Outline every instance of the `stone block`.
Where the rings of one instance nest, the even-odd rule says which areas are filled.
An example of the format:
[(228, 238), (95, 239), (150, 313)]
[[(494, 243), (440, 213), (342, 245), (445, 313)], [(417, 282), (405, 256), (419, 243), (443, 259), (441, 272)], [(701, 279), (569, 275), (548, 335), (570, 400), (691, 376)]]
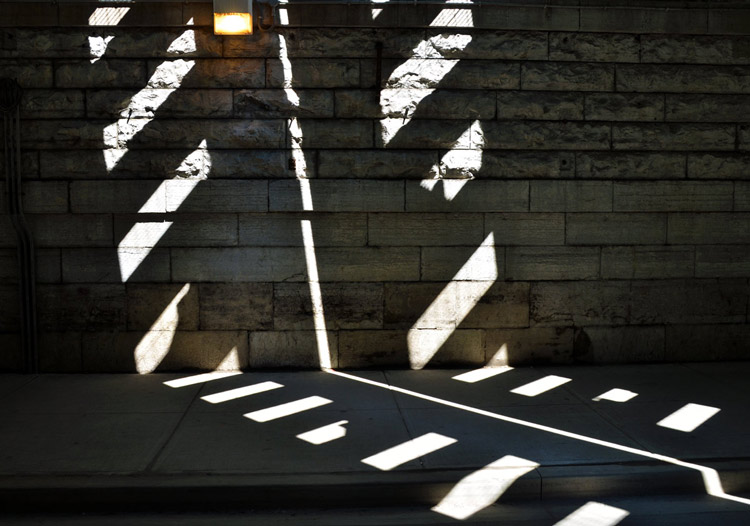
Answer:
[(92, 64), (89, 60), (77, 61), (58, 61), (55, 65), (55, 86), (62, 88), (142, 88), (146, 83), (145, 63), (139, 61), (106, 59), (98, 61)]
[[(446, 149), (471, 149), (481, 139), (476, 126), (472, 121), (456, 120), (429, 120), (425, 119), (407, 120), (400, 118), (389, 118), (378, 121), (375, 128), (375, 148), (387, 148)], [(426, 172), (430, 167), (425, 167)]]
[(58, 283), (62, 281), (61, 249), (36, 249), (36, 274), (38, 283)]
[(530, 210), (536, 212), (606, 212), (612, 210), (612, 183), (608, 181), (532, 181), (530, 189)]
[(285, 28), (279, 31), (279, 35), (284, 38), (288, 53), (293, 62), (300, 58), (334, 57), (349, 58), (373, 58), (377, 56), (376, 42), (383, 42), (383, 49), (382, 53), (384, 58), (407, 58), (412, 56), (414, 47), (417, 43), (413, 30), (409, 29), (383, 28), (373, 28), (353, 30), (346, 28), (317, 28)]
[(527, 90), (613, 91), (615, 84), (614, 66), (610, 64), (583, 63), (567, 62), (526, 62), (521, 65), (521, 88)]
[[(131, 6), (124, 17), (117, 24), (118, 28), (126, 27), (161, 26), (177, 26), (182, 25), (182, 6), (165, 2), (149, 2), (149, 5), (137, 4)], [(96, 17), (92, 13), (91, 6), (81, 3), (67, 3), (59, 5), (59, 25), (64, 27), (79, 26), (85, 26), (109, 28), (112, 24), (112, 16), (105, 12), (103, 16)]]
[(584, 326), (593, 325), (602, 326), (622, 325), (627, 323), (630, 315), (630, 283), (619, 281), (573, 281), (563, 282), (551, 281), (531, 284), (530, 299), (530, 320), (532, 326)]
[(0, 247), (8, 248), (6, 247), (15, 248), (17, 245), (17, 237), (8, 214), (2, 214), (0, 217)]
[(558, 246), (540, 247), (525, 247), (520, 246), (506, 248), (506, 279), (515, 280), (552, 280), (595, 279), (599, 277), (600, 251), (598, 247), (562, 247)]
[[(112, 248), (78, 248), (74, 249), (63, 249), (61, 257), (62, 280), (66, 283), (123, 283), (123, 272), (121, 268), (120, 257), (126, 262), (132, 258), (141, 260), (144, 249), (134, 248), (123, 248), (119, 250)], [(170, 282), (170, 255), (168, 250), (160, 249), (149, 250), (147, 257), (127, 279), (130, 282)]]
[(320, 150), (318, 160), (318, 176), (322, 178), (335, 178), (408, 179), (422, 179), (437, 176), (439, 159), (438, 152), (430, 150)]
[(110, 123), (106, 122), (75, 120), (26, 120), (24, 124), (24, 132), (21, 136), (21, 148), (27, 150), (37, 149), (48, 150), (95, 149), (100, 150), (116, 139), (110, 130), (105, 129)]
[(497, 91), (497, 119), (560, 120), (583, 120), (583, 106), (584, 98), (583, 94), (576, 93), (533, 91)]
[(322, 314), (327, 330), (350, 329), (377, 329), (383, 327), (383, 283), (321, 283), (322, 311), (318, 314), (311, 300), (309, 284), (305, 283), (275, 283), (273, 294), (273, 328), (277, 330), (315, 330), (314, 317)]
[(157, 89), (169, 88), (173, 89), (184, 88), (235, 88), (239, 89), (264, 88), (266, 84), (266, 63), (264, 59), (226, 59), (213, 58), (209, 59), (172, 59), (168, 61), (158, 60), (149, 60), (147, 65), (148, 87)]
[(366, 248), (322, 248), (317, 251), (320, 280), (335, 282), (340, 281), (363, 282), (396, 281), (418, 281), (420, 272), (419, 249), (415, 247), (370, 247)]
[(576, 330), (574, 348), (574, 356), (576, 361), (601, 364), (612, 363), (662, 362), (665, 358), (665, 328), (660, 326), (647, 326), (643, 327), (583, 327)]
[(706, 150), (734, 150), (736, 139), (735, 129), (734, 125), (708, 124), (664, 124), (650, 123), (648, 124), (614, 124), (612, 130), (612, 140), (613, 148), (619, 150), (674, 150), (683, 151)]
[(104, 214), (54, 214), (50, 215), (36, 215), (29, 218), (36, 246), (42, 247), (112, 247), (113, 241), (112, 216)]
[[(370, 118), (374, 119), (381, 118), (385, 116), (384, 112), (381, 106), (381, 93), (385, 90), (369, 89), (359, 89), (355, 90), (347, 89), (335, 90), (335, 113), (337, 118)], [(424, 90), (415, 89), (413, 90), (406, 89), (402, 90), (388, 88), (388, 91), (393, 92), (405, 91), (406, 93), (419, 94), (421, 95)]]
[(445, 282), (453, 280), (460, 271), (464, 276), (469, 275), (473, 279), (491, 281), (504, 275), (505, 248), (496, 246), (493, 251), (490, 247), (462, 246), (455, 247), (421, 247), (421, 281), (436, 281)]
[(292, 142), (304, 148), (373, 148), (373, 122), (365, 120), (343, 119), (306, 119), (298, 121), (302, 135), (298, 138), (288, 137), (286, 146), (291, 146)]
[[(428, 58), (415, 58), (406, 62), (389, 60), (384, 60), (382, 66), (382, 88), (430, 89), (437, 88), (446, 89), (520, 89), (520, 64), (513, 62), (500, 62), (481, 60), (467, 60)], [(361, 61), (361, 86), (367, 88), (376, 87), (376, 71), (374, 61)]]
[(53, 70), (51, 61), (30, 60), (25, 59), (23, 60), (0, 60), (0, 68), (3, 72), (4, 77), (12, 78), (16, 80), (22, 88), (28, 89), (53, 88)]
[[(520, 283), (495, 282), (483, 296), (479, 299), (471, 310), (459, 324), (461, 329), (475, 328), (492, 329), (510, 327), (527, 327), (529, 323), (529, 283)], [(457, 302), (458, 308), (477, 300), (472, 296), (466, 294), (474, 292), (471, 287), (464, 289), (458, 286)]]
[(350, 330), (338, 332), (339, 356), (339, 367), (343, 369), (354, 369), (376, 367), (392, 367), (403, 368), (409, 366), (409, 357), (406, 331), (400, 330)]
[(741, 181), (734, 182), (734, 211), (740, 211), (745, 212), (750, 211), (750, 183)]
[(264, 330), (272, 328), (273, 320), (273, 287), (271, 283), (204, 283), (199, 285), (200, 303), (200, 330)]
[(586, 95), (585, 115), (587, 120), (628, 121), (663, 121), (665, 113), (664, 95), (634, 93), (630, 94), (610, 93), (593, 93)]
[(248, 333), (244, 331), (207, 331), (203, 330), (194, 332), (190, 331), (178, 331), (174, 333), (174, 338), (168, 352), (155, 371), (159, 372), (173, 371), (189, 369), (205, 371), (243, 369), (248, 367)]
[(185, 89), (174, 90), (168, 89), (150, 89), (143, 89), (138, 92), (114, 90), (88, 90), (86, 98), (86, 109), (88, 117), (99, 118), (155, 118), (193, 117), (200, 118), (223, 118), (232, 116), (232, 90), (221, 90), (215, 89), (207, 90)]
[(406, 118), (407, 116), (415, 118), (442, 119), (494, 119), (496, 106), (495, 94), (483, 90), (464, 91), (421, 89), (394, 89), (388, 88), (380, 91), (379, 104), (383, 117), (394, 118)]
[(565, 215), (560, 213), (503, 213), (499, 214), (485, 214), (485, 234), (493, 233), (495, 244), (499, 246), (518, 245), (563, 245), (565, 241)]
[(563, 33), (549, 33), (549, 60), (600, 62), (640, 62), (640, 45), (638, 36), (625, 34), (580, 33), (567, 32)]
[[(420, 58), (471, 59), (494, 60), (543, 60), (547, 58), (547, 40), (546, 33), (538, 31), (474, 31), (429, 29), (426, 33), (425, 44), (417, 47), (415, 55)], [(464, 39), (468, 36), (471, 40), (470, 46), (465, 45)], [(477, 28), (481, 27), (479, 20), (475, 20)]]
[[(180, 284), (137, 284), (129, 283), (126, 288), (127, 296), (127, 328), (132, 331), (149, 330), (173, 331), (198, 330), (198, 287), (190, 284), (183, 295), (184, 286)], [(177, 316), (173, 316), (167, 309), (172, 309), (176, 308)], [(182, 298), (176, 303), (172, 303), (180, 297)]]
[(482, 214), (423, 214), (400, 213), (396, 214), (370, 214), (368, 224), (368, 244), (374, 246), (429, 246), (480, 245), (484, 239), (483, 230), (484, 219)]
[(360, 86), (360, 61), (355, 59), (328, 59), (315, 58), (311, 59), (293, 59), (291, 67), (291, 74), (288, 67), (279, 59), (267, 59), (266, 64), (266, 88), (355, 88)]
[(685, 177), (686, 169), (686, 154), (679, 153), (643, 152), (633, 153), (611, 152), (582, 152), (576, 154), (576, 177), (583, 178), (606, 179), (681, 179)]
[(671, 95), (667, 94), (666, 99), (666, 120), (671, 121), (704, 122), (741, 122), (750, 120), (750, 111), (747, 107), (750, 103), (750, 95), (705, 95), (687, 94)]
[(33, 181), (28, 181), (23, 184), (23, 206), (25, 212), (34, 214), (55, 213), (64, 213), (68, 212), (68, 183), (63, 181), (47, 181), (43, 182)]
[(710, 246), (699, 246), (695, 248), (695, 273), (696, 277), (707, 278), (739, 278), (748, 276), (750, 272), (750, 248), (746, 245), (712, 245)]
[(750, 150), (750, 126), (743, 124), (737, 127), (738, 131), (739, 138), (738, 145), (738, 149), (743, 150)]
[(19, 287), (16, 283), (0, 286), (0, 298), (3, 298), (0, 302), (0, 325), (3, 329), (3, 331), (10, 332), (16, 331), (20, 332), (20, 308)]
[(665, 64), (653, 65), (643, 64), (639, 65), (617, 65), (616, 90), (626, 92), (710, 93), (750, 93), (750, 68), (743, 66), (689, 65), (669, 65)]
[(303, 249), (299, 248), (276, 247), (272, 248), (175, 248), (171, 250), (172, 280), (180, 282), (260, 282), (285, 281), (304, 281), (307, 275)]
[(732, 210), (733, 202), (733, 185), (728, 182), (708, 182), (698, 181), (666, 182), (614, 182), (614, 211), (727, 211)]
[[(47, 5), (43, 3), (39, 5), (34, 5), (33, 8), (22, 2), (4, 2), (0, 7), (0, 20), (5, 21), (12, 21), (12, 26), (55, 26), (58, 22), (58, 6), (53, 4)], [(2, 25), (7, 25), (3, 22)]]
[(244, 120), (240, 119), (224, 120), (202, 120), (182, 119), (178, 120), (160, 119), (138, 124), (134, 118), (129, 122), (118, 122), (118, 137), (119, 145), (124, 148), (153, 149), (164, 149), (181, 148), (192, 149), (199, 148), (201, 142), (205, 140), (209, 148), (227, 149), (284, 148), (286, 123), (282, 120)]
[(750, 178), (750, 155), (739, 153), (688, 153), (687, 166), (688, 178), (704, 179), (746, 179)]
[(708, 13), (708, 9), (665, 9), (614, 7), (607, 6), (581, 9), (579, 27), (579, 31), (604, 32), (640, 33), (692, 33), (701, 34), (706, 32)]
[(460, 192), (450, 201), (445, 199), (443, 193), (435, 190), (429, 191), (417, 183), (406, 181), (406, 211), (411, 212), (524, 212), (528, 210), (529, 181), (493, 181), (475, 180), (467, 182)]
[[(404, 183), (400, 181), (356, 180), (314, 180), (308, 180), (312, 198), (312, 209), (319, 212), (365, 212), (388, 211), (404, 211)], [(303, 196), (299, 181), (292, 180), (271, 181), (269, 187), (269, 209), (274, 212), (283, 211), (294, 212), (303, 210)]]
[(202, 181), (195, 185), (195, 181), (180, 179), (166, 181), (165, 185), (167, 211), (184, 213), (189, 212), (219, 212), (223, 213), (240, 212), (262, 212), (268, 210), (268, 185), (266, 181), (228, 180), (208, 180)]
[(260, 32), (254, 35), (252, 39), (244, 36), (226, 36), (222, 38), (223, 44), (223, 57), (240, 58), (253, 58), (264, 59), (268, 57), (279, 57), (280, 45), (279, 33), (270, 32)]
[(120, 284), (52, 285), (45, 284), (37, 287), (38, 324), (41, 331), (50, 331), (65, 332), (70, 331), (125, 330), (127, 312), (125, 286)]
[(166, 213), (166, 195), (164, 185), (156, 181), (72, 181), (70, 187), (71, 211), (76, 214), (85, 213), (133, 213), (145, 208), (143, 212), (158, 213)]
[(367, 244), (367, 215), (354, 213), (317, 213), (313, 214), (305, 213), (288, 213), (280, 214), (272, 213), (270, 214), (243, 214), (239, 216), (239, 228), (240, 244), (247, 246), (280, 246), (303, 247), (304, 243), (301, 221), (305, 220), (310, 221), (315, 247), (343, 246), (363, 246)]
[(220, 57), (222, 53), (222, 37), (214, 35), (212, 28), (205, 27), (201, 28), (166, 28), (159, 30), (151, 28), (127, 28), (108, 30), (107, 33), (116, 36), (107, 44), (107, 57), (128, 58), (204, 58)]
[(574, 359), (573, 354), (574, 332), (573, 328), (563, 327), (532, 327), (528, 328), (487, 330), (486, 335), (486, 354), (488, 363), (494, 357), (493, 363), (499, 362), (513, 366), (572, 363)]
[(247, 89), (234, 91), (234, 115), (238, 117), (261, 118), (290, 118), (294, 117), (307, 118), (326, 118), (333, 117), (334, 109), (334, 99), (333, 92), (328, 90), (294, 90), (299, 99), (291, 102), (286, 91), (277, 89)]
[(712, 65), (729, 64), (746, 65), (750, 64), (750, 39), (746, 36), (734, 36), (714, 35), (708, 36), (686, 35), (641, 35), (640, 39), (641, 47), (641, 61), (645, 63), (661, 63), (706, 64)]
[[(294, 159), (291, 152), (287, 150), (207, 150), (210, 160), (210, 167), (206, 174), (212, 178), (255, 179), (288, 178), (294, 174), (294, 166), (290, 167), (290, 159)], [(303, 152), (308, 168), (306, 173), (310, 176), (314, 176), (316, 152)]]
[[(39, 172), (39, 152), (35, 151), (27, 151), (21, 153), (21, 174), (23, 179), (34, 179), (38, 178)], [(4, 157), (3, 152), (0, 152), (0, 166), (4, 166)], [(0, 206), (0, 210), (6, 210), (6, 204), (4, 201)]]
[(482, 150), (482, 164), (479, 174), (482, 178), (520, 179), (542, 179), (571, 177), (575, 169), (575, 154), (571, 152), (536, 151)]
[(694, 276), (695, 249), (691, 246), (615, 246), (615, 247), (602, 247), (601, 274), (603, 279), (655, 279), (688, 278)]
[[(252, 369), (285, 367), (311, 369), (320, 369), (321, 363), (315, 331), (256, 331), (250, 333), (250, 348), (248, 365)], [(331, 367), (338, 367), (338, 350), (337, 333), (328, 331), (327, 337), (331, 362)]]
[(18, 282), (18, 270), (17, 251), (14, 249), (0, 249), (0, 283), (11, 285)]
[(720, 324), (718, 325), (675, 325), (666, 327), (666, 345), (665, 360), (672, 362), (701, 361), (746, 360), (749, 351), (748, 342), (750, 342), (750, 324)]
[(46, 332), (39, 335), (38, 342), (38, 351), (39, 369), (41, 373), (82, 373), (82, 334), (78, 332), (58, 332), (52, 333)]
[(43, 118), (84, 118), (85, 109), (84, 92), (79, 90), (54, 90), (32, 89), (23, 91), (23, 97), (21, 103), (21, 114), (22, 118), (40, 119)]
[(497, 28), (541, 30), (566, 30), (570, 31), (578, 29), (579, 22), (576, 10), (552, 5), (529, 5), (525, 4), (508, 6), (486, 5), (480, 7), (475, 19), (475, 26), (479, 28)]
[(622, 245), (661, 244), (666, 242), (667, 228), (667, 221), (666, 214), (644, 213), (575, 213), (566, 215), (566, 243), (572, 245)]
[(485, 143), (488, 148), (505, 149), (549, 149), (572, 150), (580, 149), (601, 150), (610, 148), (610, 126), (606, 125), (575, 122), (533, 122), (515, 121), (511, 122), (493, 121), (482, 122)]
[(708, 279), (694, 280), (648, 280), (632, 282), (632, 301), (630, 319), (631, 324), (736, 323), (744, 323), (748, 296), (747, 283), (745, 279), (712, 280)]
[(708, 17), (708, 32), (713, 33), (747, 35), (750, 22), (750, 14), (747, 9), (745, 4), (743, 4), (744, 9), (710, 9)]
[(673, 244), (750, 244), (750, 231), (747, 227), (750, 215), (745, 213), (716, 213), (704, 214), (677, 213), (668, 215), (668, 243)]

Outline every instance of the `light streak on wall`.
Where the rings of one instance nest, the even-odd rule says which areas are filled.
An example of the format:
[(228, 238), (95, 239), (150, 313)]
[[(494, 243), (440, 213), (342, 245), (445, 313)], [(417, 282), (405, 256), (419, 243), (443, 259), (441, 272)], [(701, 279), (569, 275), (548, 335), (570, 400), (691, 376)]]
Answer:
[[(497, 280), (498, 274), (494, 243), (494, 234), (490, 233), (469, 259), (409, 330), (407, 337), (410, 364), (412, 369), (423, 369), (449, 338), (464, 319)], [(450, 314), (446, 320), (446, 313)]]

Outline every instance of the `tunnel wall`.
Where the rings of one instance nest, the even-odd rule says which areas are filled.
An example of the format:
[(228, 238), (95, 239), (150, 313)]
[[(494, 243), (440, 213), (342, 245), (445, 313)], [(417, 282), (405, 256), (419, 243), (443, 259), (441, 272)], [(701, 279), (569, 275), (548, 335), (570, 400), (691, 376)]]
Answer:
[[(45, 372), (94, 372), (320, 366), (321, 335), (335, 368), (558, 363), (609, 363), (747, 359), (749, 346), (748, 305), (750, 258), (750, 11), (739, 2), (653, 1), (609, 3), (562, 1), (473, 6), (409, 5), (356, 5), (288, 5), (289, 24), (245, 37), (213, 36), (210, 3), (133, 3), (117, 25), (91, 16), (102, 3), (0, 3), (0, 77), (15, 77), (25, 90), (21, 109), (25, 208), (36, 240), (40, 367)], [(0, 369), (21, 369), (15, 238), (5, 207), (0, 218)]]

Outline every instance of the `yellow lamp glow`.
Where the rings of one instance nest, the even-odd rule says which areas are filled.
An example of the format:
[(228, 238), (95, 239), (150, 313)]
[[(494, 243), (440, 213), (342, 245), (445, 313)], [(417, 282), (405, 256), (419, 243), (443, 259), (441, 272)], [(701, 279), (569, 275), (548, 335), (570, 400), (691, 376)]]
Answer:
[(253, 30), (253, 21), (251, 0), (214, 0), (213, 4), (214, 8), (214, 33), (218, 35), (245, 35), (252, 34)]

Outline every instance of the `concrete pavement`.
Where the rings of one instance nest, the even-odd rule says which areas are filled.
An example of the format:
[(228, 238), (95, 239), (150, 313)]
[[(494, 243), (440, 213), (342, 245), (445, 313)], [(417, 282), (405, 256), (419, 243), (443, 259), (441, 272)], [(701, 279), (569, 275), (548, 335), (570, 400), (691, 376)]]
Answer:
[(483, 516), (494, 502), (577, 502), (583, 514), (587, 503), (642, 495), (681, 495), (715, 501), (725, 513), (750, 511), (750, 420), (746, 419), (750, 392), (750, 362), (462, 370), (290, 372), (266, 371), (227, 375), (0, 375), (0, 504), (7, 510), (137, 510), (284, 509), (302, 507), (414, 507), (451, 521)]

